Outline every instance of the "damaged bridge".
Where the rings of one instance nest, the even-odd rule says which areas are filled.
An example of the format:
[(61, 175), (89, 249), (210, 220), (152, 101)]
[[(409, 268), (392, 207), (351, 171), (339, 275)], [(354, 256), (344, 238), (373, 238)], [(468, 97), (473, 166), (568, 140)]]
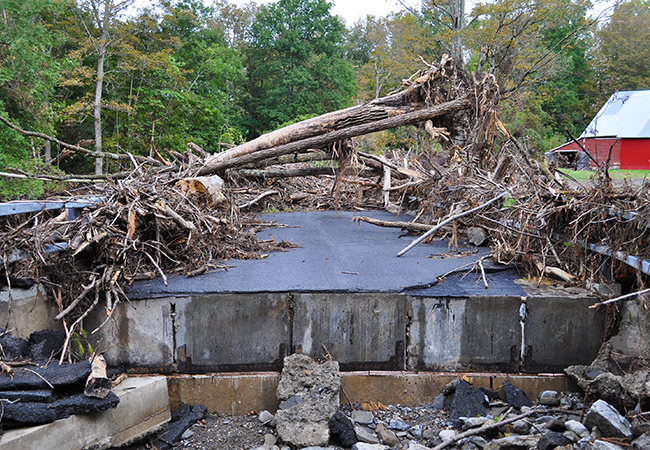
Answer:
[[(120, 303), (111, 321), (96, 334), (96, 342), (110, 342), (103, 352), (110, 366), (121, 366), (132, 372), (195, 373), (257, 371), (278, 371), (285, 355), (299, 351), (315, 358), (323, 355), (326, 348), (345, 370), (439, 371), (560, 372), (570, 364), (589, 364), (597, 354), (604, 331), (604, 315), (588, 308), (595, 300), (585, 290), (527, 283), (515, 270), (485, 264), (487, 288), (479, 271), (467, 273), (488, 249), (460, 244), (458, 251), (449, 250), (447, 241), (433, 240), (430, 245), (420, 245), (399, 259), (395, 255), (414, 238), (400, 231), (351, 221), (354, 213), (332, 211), (260, 215), (270, 226), (257, 234), (260, 239), (286, 240), (300, 246), (284, 252), (274, 252), (259, 260), (241, 260), (196, 277), (181, 275), (133, 283), (127, 292), (132, 304)], [(92, 315), (86, 327), (93, 329), (106, 319), (105, 311)], [(391, 213), (375, 212), (370, 216), (380, 219), (396, 219)]]

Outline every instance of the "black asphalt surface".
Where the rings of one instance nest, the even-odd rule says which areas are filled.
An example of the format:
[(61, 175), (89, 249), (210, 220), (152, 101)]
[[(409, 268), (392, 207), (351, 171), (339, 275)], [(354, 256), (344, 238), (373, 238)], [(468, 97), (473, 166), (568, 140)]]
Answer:
[[(475, 274), (470, 274), (462, 280), (457, 276), (437, 285), (439, 277), (463, 266), (471, 267), (472, 263), (489, 252), (487, 248), (460, 243), (459, 254), (448, 249), (448, 242), (436, 239), (430, 244), (419, 244), (400, 258), (396, 254), (416, 238), (396, 228), (385, 228), (351, 220), (355, 213), (327, 211), (262, 214), (258, 217), (265, 222), (273, 221), (290, 226), (286, 228), (269, 228), (258, 233), (259, 238), (291, 241), (301, 246), (285, 252), (275, 252), (260, 260), (228, 260), (223, 263), (234, 266), (227, 270), (215, 271), (191, 278), (184, 275), (169, 277), (167, 287), (160, 278), (133, 284), (126, 293), (131, 298), (149, 298), (169, 296), (201, 295), (215, 293), (339, 292), (353, 293), (370, 292), (393, 293), (407, 292), (417, 295), (439, 295), (462, 296), (477, 290), (482, 295), (517, 295), (522, 290), (512, 282), (515, 274), (489, 274), (491, 278), (498, 280), (493, 289), (486, 290)], [(387, 220), (409, 220), (386, 212), (364, 212), (359, 214)]]

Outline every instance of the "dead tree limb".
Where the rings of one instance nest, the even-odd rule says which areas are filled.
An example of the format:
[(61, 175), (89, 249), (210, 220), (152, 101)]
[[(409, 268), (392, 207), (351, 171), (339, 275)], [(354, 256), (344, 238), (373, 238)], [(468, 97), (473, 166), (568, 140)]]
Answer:
[[(15, 125), (4, 117), (0, 116), (0, 121), (18, 133), (26, 137), (37, 137), (49, 141), (54, 142), (64, 148), (94, 157), (104, 158), (116, 160), (128, 160), (132, 159), (128, 155), (93, 151), (77, 145), (73, 145), (62, 141), (56, 138), (43, 133), (24, 130)], [(147, 163), (156, 166), (161, 166), (162, 163), (152, 158), (135, 155), (132, 156), (140, 162)]]
[(439, 224), (432, 228), (424, 234), (415, 240), (405, 248), (397, 254), (399, 258), (415, 246), (424, 240), (436, 231), (454, 220), (482, 209), (488, 206), (503, 197), (504, 197), (507, 191), (505, 191), (500, 194), (487, 202), (472, 209), (459, 214), (457, 214), (445, 220)]
[(410, 231), (421, 232), (425, 232), (433, 228), (433, 225), (424, 224), (412, 222), (398, 221), (389, 221), (377, 219), (372, 218), (364, 216), (357, 216), (352, 218), (352, 221), (356, 222), (360, 222), (362, 221), (377, 226), (397, 228), (404, 229)]
[(473, 108), (474, 104), (470, 97), (465, 97), (423, 109), (397, 115), (373, 122), (349, 127), (321, 135), (308, 138), (273, 147), (245, 153), (232, 155), (222, 158), (217, 158), (219, 154), (207, 160), (202, 167), (198, 170), (197, 175), (206, 175), (222, 171), (229, 168), (295, 152), (302, 152), (307, 149), (321, 148), (338, 141), (374, 132), (416, 123), (426, 120), (454, 113), (461, 110)]
[(330, 175), (335, 174), (336, 168), (334, 167), (305, 167), (307, 168), (287, 169), (269, 169), (265, 170), (255, 169), (237, 169), (236, 173), (240, 175), (249, 177), (272, 178), (286, 178), (307, 176)]

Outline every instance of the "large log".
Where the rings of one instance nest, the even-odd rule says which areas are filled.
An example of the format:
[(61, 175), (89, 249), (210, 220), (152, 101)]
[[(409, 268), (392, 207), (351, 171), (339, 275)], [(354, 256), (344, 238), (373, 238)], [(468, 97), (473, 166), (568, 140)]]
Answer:
[[(196, 172), (199, 176), (216, 173), (229, 168), (291, 153), (300, 152), (309, 149), (321, 148), (338, 141), (366, 134), (416, 123), (424, 121), (473, 107), (474, 103), (470, 97), (464, 97), (427, 108), (395, 115), (381, 120), (348, 127), (316, 136), (276, 146), (243, 153), (232, 156), (217, 158), (220, 154), (208, 159), (202, 167)], [(237, 151), (242, 146), (231, 149)]]
[(276, 147), (294, 141), (301, 140), (346, 128), (391, 117), (397, 115), (413, 111), (424, 106), (423, 102), (419, 104), (409, 100), (417, 86), (412, 87), (400, 93), (377, 99), (362, 105), (355, 106), (321, 115), (265, 134), (255, 139), (238, 146), (212, 156), (210, 160), (215, 162), (225, 161), (268, 148)]

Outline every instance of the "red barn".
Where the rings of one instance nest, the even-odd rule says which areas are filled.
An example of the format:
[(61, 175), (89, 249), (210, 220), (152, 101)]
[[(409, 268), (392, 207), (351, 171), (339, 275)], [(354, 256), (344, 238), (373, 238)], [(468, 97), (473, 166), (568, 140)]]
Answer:
[[(603, 166), (609, 158), (609, 167), (614, 169), (637, 170), (650, 170), (650, 90), (643, 91), (621, 91), (614, 93), (601, 109), (578, 139), (587, 152)], [(559, 155), (563, 155), (565, 160), (572, 166), (579, 169), (596, 168), (595, 163), (586, 156), (578, 144), (574, 142), (569, 142), (546, 153), (547, 159), (555, 159)]]

